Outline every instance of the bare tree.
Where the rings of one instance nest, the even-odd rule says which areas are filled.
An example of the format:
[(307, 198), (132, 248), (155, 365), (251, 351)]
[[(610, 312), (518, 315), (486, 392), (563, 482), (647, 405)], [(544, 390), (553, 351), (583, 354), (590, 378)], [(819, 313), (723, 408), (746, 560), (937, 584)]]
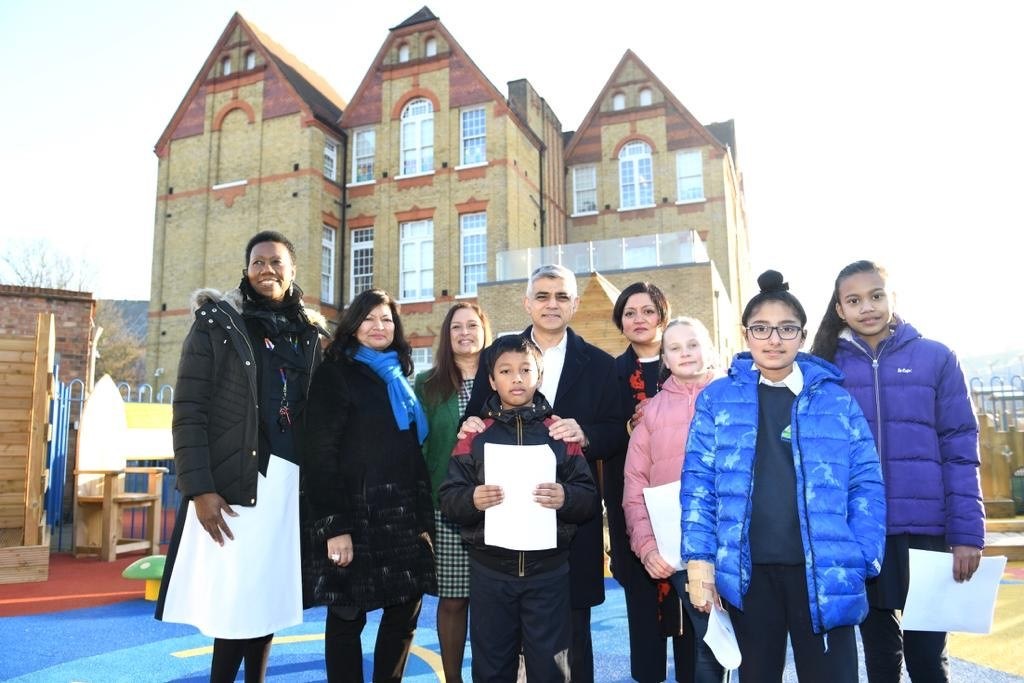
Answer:
[[(113, 300), (98, 300), (95, 317), (96, 325), (103, 328), (103, 332), (98, 341), (98, 357), (96, 365), (96, 376), (100, 377), (104, 374), (108, 374), (116, 381), (125, 381), (134, 386), (142, 383), (145, 375), (145, 327), (136, 320), (129, 320), (124, 308)], [(144, 324), (145, 312), (143, 308), (142, 315)]]
[(0, 263), (6, 267), (0, 270), (0, 279), (3, 283), (23, 286), (84, 291), (89, 288), (91, 278), (84, 261), (74, 259), (47, 238), (11, 240), (0, 255)]

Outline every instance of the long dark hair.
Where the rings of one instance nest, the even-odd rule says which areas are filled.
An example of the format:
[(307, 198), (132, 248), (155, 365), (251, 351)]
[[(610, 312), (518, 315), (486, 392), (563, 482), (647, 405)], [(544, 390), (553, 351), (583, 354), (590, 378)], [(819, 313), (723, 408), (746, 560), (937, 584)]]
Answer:
[(405, 337), (399, 314), (398, 304), (386, 291), (379, 289), (370, 289), (362, 292), (357, 296), (339, 317), (335, 334), (325, 352), (327, 359), (339, 360), (349, 358), (354, 354), (360, 345), (356, 335), (360, 326), (373, 309), (383, 304), (389, 306), (394, 323), (394, 338), (387, 350), (396, 351), (404, 376), (410, 376), (413, 371), (411, 347)]
[(470, 309), (479, 317), (483, 330), (485, 347), (491, 344), (491, 330), (489, 320), (480, 306), (469, 302), (457, 302), (448, 311), (441, 325), (438, 350), (435, 365), (429, 370), (423, 385), (425, 403), (429, 405), (438, 405), (448, 399), (459, 390), (462, 380), (461, 373), (455, 362), (451, 339), (451, 327), (454, 316), (459, 310)]
[(644, 281), (645, 282), (635, 282), (629, 285), (621, 291), (613, 307), (612, 319), (619, 331), (623, 331), (622, 319), (627, 301), (632, 295), (644, 293), (650, 297), (654, 306), (659, 313), (660, 319), (658, 326), (664, 329), (671, 315), (670, 305), (661, 289), (652, 283)]
[(807, 315), (802, 305), (796, 297), (788, 291), (789, 286), (780, 272), (773, 270), (767, 270), (756, 279), (761, 291), (749, 300), (742, 314), (742, 325), (746, 327), (751, 315), (765, 303), (772, 301), (777, 301), (790, 307), (796, 315), (802, 326), (807, 326)]
[(839, 301), (839, 289), (842, 282), (852, 275), (863, 273), (877, 273), (884, 281), (887, 277), (885, 270), (870, 260), (859, 260), (848, 265), (839, 272), (834, 284), (833, 292), (813, 341), (810, 352), (815, 355), (830, 362), (834, 361), (839, 336), (846, 325), (845, 321), (838, 315), (837, 308)]

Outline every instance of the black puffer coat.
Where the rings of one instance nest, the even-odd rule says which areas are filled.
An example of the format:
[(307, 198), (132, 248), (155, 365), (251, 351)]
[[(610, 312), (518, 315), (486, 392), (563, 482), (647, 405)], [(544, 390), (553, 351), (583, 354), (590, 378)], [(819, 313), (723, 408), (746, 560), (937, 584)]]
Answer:
[[(254, 353), (241, 313), (241, 295), (236, 289), (223, 297), (213, 290), (201, 290), (192, 295), (196, 319), (184, 342), (174, 397), (172, 430), (177, 474), (177, 487), (185, 498), (193, 498), (203, 493), (216, 492), (230, 505), (252, 506), (256, 504), (259, 467), (259, 424), (257, 367)], [(321, 357), (318, 329), (311, 324), (299, 340), (311, 376)], [(305, 315), (317, 322), (323, 319), (318, 314), (307, 311)]]
[[(429, 478), (415, 429), (398, 430), (385, 384), (366, 364), (345, 358), (325, 361), (314, 375), (307, 404), (307, 425), (303, 463), (304, 490), (313, 522), (304, 528), (303, 571), (307, 604), (323, 604), (366, 611), (419, 599), (423, 593), (436, 593), (435, 565), (429, 537), (433, 535), (433, 511)], [(351, 533), (354, 559), (350, 565), (340, 568), (327, 558), (326, 539)]]

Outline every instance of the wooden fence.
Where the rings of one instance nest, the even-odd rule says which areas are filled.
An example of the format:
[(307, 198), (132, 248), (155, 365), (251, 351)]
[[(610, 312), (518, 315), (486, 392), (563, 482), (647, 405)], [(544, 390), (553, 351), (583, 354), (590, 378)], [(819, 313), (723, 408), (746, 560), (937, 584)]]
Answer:
[(36, 337), (0, 337), (0, 583), (11, 583), (46, 580), (48, 576), (49, 538), (44, 502), (48, 476), (46, 452), (50, 423), (49, 409), (53, 391), (54, 321), (52, 314), (39, 314)]

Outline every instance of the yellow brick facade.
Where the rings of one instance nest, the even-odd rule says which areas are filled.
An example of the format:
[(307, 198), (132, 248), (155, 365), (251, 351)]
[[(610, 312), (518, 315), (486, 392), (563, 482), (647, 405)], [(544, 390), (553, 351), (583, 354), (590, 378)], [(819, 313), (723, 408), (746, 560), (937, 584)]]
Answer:
[[(344, 158), (344, 137), (339, 127), (317, 119), (276, 67), (260, 37), (236, 14), (157, 145), (158, 174), (146, 371), (154, 384), (174, 383), (181, 346), (192, 320), (190, 301), (192, 292), (203, 286), (223, 291), (236, 287), (245, 264), (244, 248), (249, 237), (262, 230), (279, 230), (293, 242), (297, 256), (297, 282), (305, 289), (307, 306), (327, 308), (320, 299), (321, 245), (324, 224), (340, 227), (342, 188), (324, 175), (324, 150), (327, 139), (336, 141), (339, 171)], [(224, 74), (224, 58), (232, 60), (231, 74)], [(252, 67), (246, 69), (245, 54), (254, 52)], [(340, 287), (335, 283), (335, 301)]]
[[(233, 288), (241, 274), (244, 243), (257, 230), (278, 229), (293, 239), (298, 255), (298, 277), (308, 305), (318, 306), (331, 318), (354, 297), (352, 236), (372, 228), (372, 285), (392, 292), (401, 302), (404, 328), (414, 347), (436, 349), (441, 320), (454, 299), (477, 299), (492, 318), (495, 331), (521, 329), (528, 322), (522, 304), (524, 280), (499, 281), (497, 264), (501, 253), (545, 246), (694, 230), (704, 239), (711, 261), (578, 275), (585, 300), (575, 324), (589, 340), (616, 354), (626, 345), (609, 318), (616, 291), (636, 280), (649, 280), (664, 288), (676, 312), (701, 318), (727, 354), (739, 350), (738, 315), (750, 276), (742, 183), (730, 145), (695, 120), (636, 55), (628, 51), (569, 142), (556, 115), (526, 79), (510, 82), (506, 94), (490, 83), (439, 20), (425, 8), (391, 31), (347, 105), (286, 51), (235, 14), (158, 143), (159, 161), (148, 354), (149, 373), (164, 369), (157, 383), (173, 383), (180, 347), (191, 320), (188, 297), (197, 287)], [(642, 140), (652, 148), (653, 206), (620, 211), (618, 153), (630, 140)], [(403, 295), (402, 223), (432, 221), (432, 289), (427, 295)], [(426, 170), (402, 174), (403, 110), (421, 98), (432, 108), (432, 165)], [(460, 215), (486, 215), (486, 274), (477, 293), (464, 291)], [(676, 153), (683, 150), (700, 150), (704, 196), (700, 201), (678, 201), (676, 189)], [(486, 154), (481, 163), (463, 162), (462, 114), (477, 109), (483, 112)], [(597, 167), (597, 212), (574, 213), (573, 169), (583, 164)], [(333, 303), (319, 300), (323, 227), (335, 228)], [(356, 139), (373, 130), (372, 174), (357, 180)], [(337, 143), (337, 181), (323, 177), (325, 141)], [(324, 100), (338, 103), (339, 119), (324, 118)], [(298, 82), (281, 68), (282, 60), (309, 80)], [(650, 93), (650, 102), (641, 103), (641, 90)], [(231, 61), (231, 73), (224, 74), (224, 59)]]

